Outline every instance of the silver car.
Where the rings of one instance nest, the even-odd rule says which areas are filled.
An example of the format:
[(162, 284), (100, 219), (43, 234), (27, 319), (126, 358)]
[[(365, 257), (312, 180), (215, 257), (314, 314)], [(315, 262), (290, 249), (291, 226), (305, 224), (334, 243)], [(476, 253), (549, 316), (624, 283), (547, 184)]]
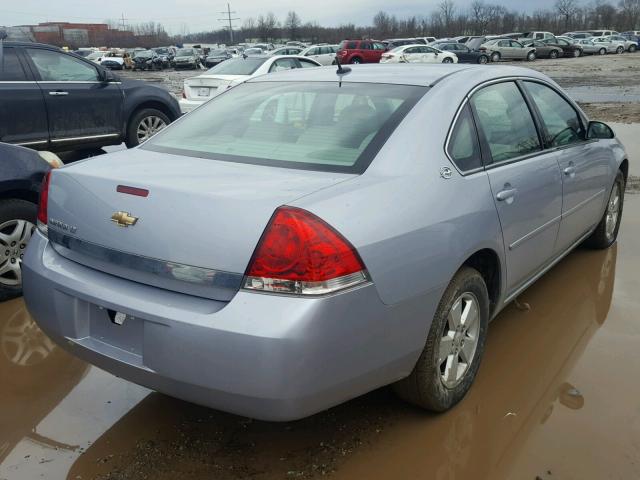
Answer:
[(389, 383), (404, 399), (434, 411), (446, 411), (463, 398), (479, 369), (490, 319), (580, 243), (607, 249), (617, 238), (628, 166), (625, 150), (607, 125), (591, 121), (546, 75), (520, 67), (365, 65), (337, 72), (335, 67), (300, 69), (254, 78), (221, 94), (133, 150), (105, 155), (53, 171), (43, 184), (37, 225), (23, 262), (24, 292), (29, 310), (46, 334), (70, 352), (123, 378), (193, 402), (259, 419), (288, 420), (304, 417)]
[(536, 50), (534, 47), (526, 46), (518, 41), (507, 38), (496, 38), (488, 41), (481, 45), (479, 50), (488, 54), (492, 62), (497, 62), (501, 60), (512, 60), (516, 59), (532, 61), (536, 59)]
[(620, 54), (625, 51), (625, 42), (616, 40), (611, 36), (603, 36), (601, 37), (595, 37), (591, 40), (595, 43), (593, 44), (606, 48), (607, 53), (615, 53)]

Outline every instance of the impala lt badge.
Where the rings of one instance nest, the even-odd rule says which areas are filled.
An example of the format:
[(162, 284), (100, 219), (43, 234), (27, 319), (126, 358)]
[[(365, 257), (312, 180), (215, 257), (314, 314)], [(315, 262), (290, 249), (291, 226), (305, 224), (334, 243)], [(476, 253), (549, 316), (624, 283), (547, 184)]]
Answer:
[(132, 216), (128, 212), (120, 211), (115, 213), (111, 217), (111, 221), (115, 223), (120, 227), (127, 227), (135, 225), (138, 220), (138, 217)]

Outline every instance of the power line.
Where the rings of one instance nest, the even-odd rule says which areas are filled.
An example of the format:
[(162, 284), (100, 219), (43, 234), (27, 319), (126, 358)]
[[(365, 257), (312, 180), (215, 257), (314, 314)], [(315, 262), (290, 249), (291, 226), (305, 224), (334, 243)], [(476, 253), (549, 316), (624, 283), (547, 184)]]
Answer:
[(233, 23), (231, 23), (235, 20), (240, 20), (240, 18), (238, 17), (232, 18), (232, 14), (236, 14), (238, 12), (232, 11), (230, 9), (230, 5), (231, 4), (227, 3), (227, 11), (225, 12), (219, 12), (219, 14), (227, 16), (225, 17), (227, 18), (218, 19), (218, 21), (223, 21), (227, 22), (227, 20), (229, 25), (228, 27), (230, 34), (230, 40), (232, 46), (234, 44), (233, 31)]

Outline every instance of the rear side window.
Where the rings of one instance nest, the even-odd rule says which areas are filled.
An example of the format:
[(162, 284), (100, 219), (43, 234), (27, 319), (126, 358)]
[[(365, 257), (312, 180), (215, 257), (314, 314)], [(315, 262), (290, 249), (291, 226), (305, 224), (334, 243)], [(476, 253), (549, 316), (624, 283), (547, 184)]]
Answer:
[(428, 89), (424, 87), (384, 84), (342, 83), (337, 82), (251, 82), (240, 85), (214, 98), (144, 144), (144, 149), (208, 159), (282, 167), (351, 173), (362, 173), (403, 118)]
[(4, 47), (4, 53), (0, 67), (0, 81), (26, 81), (27, 78), (19, 60), (16, 51), (12, 48)]
[(500, 162), (535, 152), (541, 149), (537, 131), (530, 111), (518, 87), (512, 82), (504, 82), (485, 87), (473, 95), (471, 102), (476, 114), (479, 129), (489, 149), (493, 162)]
[(544, 127), (544, 132), (545, 146), (550, 147), (562, 146), (580, 142), (585, 139), (586, 133), (580, 117), (574, 108), (560, 95), (552, 89), (544, 85), (534, 82), (524, 82), (527, 90), (534, 102), (540, 114)]
[(482, 167), (482, 163), (479, 144), (476, 129), (473, 120), (469, 105), (467, 104), (460, 114), (453, 129), (447, 149), (447, 152), (452, 160), (461, 171), (468, 171)]

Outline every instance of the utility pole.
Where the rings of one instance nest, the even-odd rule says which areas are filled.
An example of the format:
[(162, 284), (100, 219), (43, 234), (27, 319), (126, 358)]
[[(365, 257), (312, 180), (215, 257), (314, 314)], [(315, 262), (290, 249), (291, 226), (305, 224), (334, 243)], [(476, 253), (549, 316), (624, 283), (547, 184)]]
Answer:
[(126, 29), (125, 20), (124, 13), (122, 13), (121, 20), (121, 27), (122, 31), (125, 31)]
[(233, 23), (231, 23), (235, 20), (241, 20), (238, 17), (232, 18), (232, 14), (236, 14), (236, 12), (230, 10), (230, 5), (231, 4), (227, 3), (227, 11), (218, 13), (225, 16), (225, 18), (218, 19), (219, 21), (223, 21), (228, 22), (228, 26), (230, 35), (230, 40), (232, 46), (234, 44), (233, 31)]

